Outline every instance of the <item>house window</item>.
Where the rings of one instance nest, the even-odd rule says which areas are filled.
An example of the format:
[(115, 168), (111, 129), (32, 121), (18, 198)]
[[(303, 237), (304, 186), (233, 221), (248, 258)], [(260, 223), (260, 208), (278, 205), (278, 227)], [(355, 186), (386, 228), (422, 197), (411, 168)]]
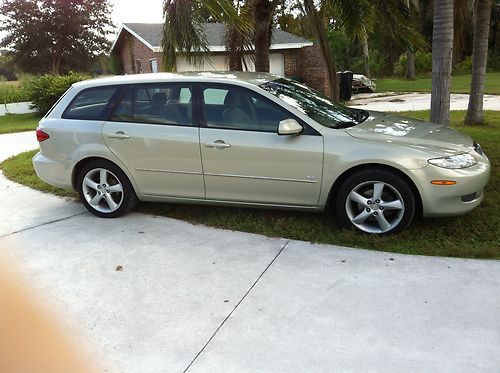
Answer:
[(140, 59), (136, 59), (135, 62), (135, 70), (136, 70), (135, 72), (140, 74), (141, 72), (142, 74), (142, 68), (141, 61)]
[(153, 73), (157, 73), (158, 71), (158, 66), (157, 59), (155, 58), (149, 60), (150, 70)]

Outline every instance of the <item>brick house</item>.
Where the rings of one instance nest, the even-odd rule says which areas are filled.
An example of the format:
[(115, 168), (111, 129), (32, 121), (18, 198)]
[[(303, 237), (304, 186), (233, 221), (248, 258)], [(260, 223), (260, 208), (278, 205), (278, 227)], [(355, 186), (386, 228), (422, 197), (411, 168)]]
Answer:
[[(308, 40), (276, 28), (273, 29), (272, 42), (270, 48), (270, 72), (282, 76), (298, 78), (308, 85), (323, 92), (328, 93), (328, 73), (319, 47)], [(161, 44), (162, 24), (134, 23), (125, 23), (120, 27), (110, 52), (120, 60), (122, 73), (126, 74), (139, 73), (152, 73), (161, 71), (162, 65), (162, 53)], [(201, 67), (191, 65), (185, 57), (179, 56), (176, 60), (176, 71), (213, 70), (228, 70), (228, 66), (224, 43), (224, 25), (220, 23), (205, 23), (204, 27), (209, 46), (208, 61)], [(249, 58), (245, 61), (249, 72), (254, 70), (253, 61)]]

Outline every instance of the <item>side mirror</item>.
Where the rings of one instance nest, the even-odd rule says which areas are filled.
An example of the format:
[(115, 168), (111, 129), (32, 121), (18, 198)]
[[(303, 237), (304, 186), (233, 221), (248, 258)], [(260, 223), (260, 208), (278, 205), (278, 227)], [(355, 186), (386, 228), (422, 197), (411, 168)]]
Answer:
[(278, 135), (295, 135), (299, 134), (303, 131), (303, 127), (294, 119), (285, 119), (280, 122), (278, 128)]

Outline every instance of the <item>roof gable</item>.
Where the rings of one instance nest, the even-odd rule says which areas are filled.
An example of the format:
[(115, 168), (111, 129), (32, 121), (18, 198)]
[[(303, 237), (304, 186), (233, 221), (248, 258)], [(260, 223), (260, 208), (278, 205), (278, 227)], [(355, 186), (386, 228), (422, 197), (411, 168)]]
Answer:
[[(111, 49), (113, 50), (120, 35), (124, 28), (155, 52), (161, 51), (162, 23), (124, 23), (120, 29), (113, 45)], [(308, 40), (276, 28), (273, 29), (271, 44), (271, 49), (286, 49), (299, 48), (314, 44)], [(203, 26), (207, 39), (210, 51), (225, 51), (224, 43), (225, 25), (221, 23), (204, 23)]]

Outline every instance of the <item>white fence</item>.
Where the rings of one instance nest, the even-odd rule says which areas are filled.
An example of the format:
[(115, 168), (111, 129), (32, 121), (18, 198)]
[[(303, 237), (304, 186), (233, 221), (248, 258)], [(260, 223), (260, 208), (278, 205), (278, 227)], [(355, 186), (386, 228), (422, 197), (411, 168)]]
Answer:
[(34, 110), (29, 109), (30, 102), (18, 102), (20, 103), (0, 104), (0, 116), (3, 116), (7, 114), (22, 114), (34, 112)]

